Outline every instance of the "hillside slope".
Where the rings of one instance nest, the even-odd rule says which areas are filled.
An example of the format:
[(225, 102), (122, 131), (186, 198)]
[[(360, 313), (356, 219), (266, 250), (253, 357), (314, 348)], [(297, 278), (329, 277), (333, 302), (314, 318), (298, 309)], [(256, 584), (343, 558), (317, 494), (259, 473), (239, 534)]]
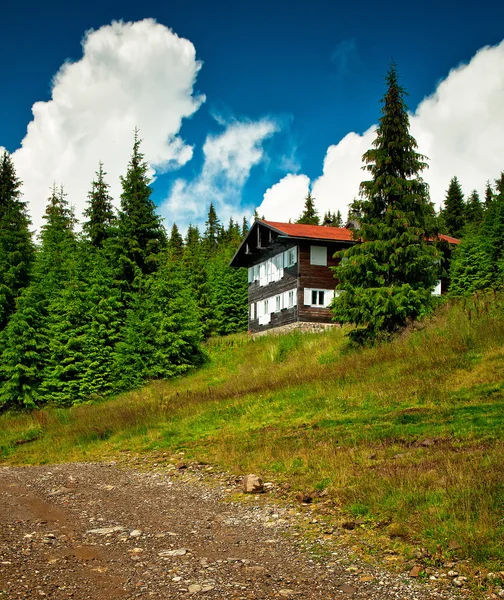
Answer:
[(454, 555), (499, 571), (504, 561), (504, 522), (503, 433), (504, 411), (504, 297), (495, 295), (440, 307), (435, 316), (421, 326), (413, 327), (391, 343), (362, 350), (350, 349), (342, 329), (323, 333), (260, 337), (250, 340), (241, 335), (211, 340), (206, 347), (210, 358), (204, 367), (184, 378), (152, 384), (140, 390), (91, 405), (0, 417), (0, 450), (5, 464), (40, 463), (96, 459), (122, 452), (184, 451), (186, 457), (211, 462), (238, 474), (254, 471), (269, 479), (290, 484), (291, 493), (302, 492), (316, 500), (322, 494), (325, 513), (337, 523), (352, 519), (364, 533), (372, 532), (379, 543), (406, 548), (423, 547), (429, 560), (441, 562)]

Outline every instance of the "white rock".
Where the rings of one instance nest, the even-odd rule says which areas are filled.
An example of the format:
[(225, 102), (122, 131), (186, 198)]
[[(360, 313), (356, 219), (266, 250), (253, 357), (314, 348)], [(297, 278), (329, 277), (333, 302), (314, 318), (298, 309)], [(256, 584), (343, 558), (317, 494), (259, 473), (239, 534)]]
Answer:
[(115, 526), (111, 527), (107, 527), (88, 530), (87, 533), (90, 534), (105, 535), (117, 532), (124, 531), (125, 528), (121, 526)]
[(137, 529), (133, 530), (129, 534), (131, 538), (139, 537), (142, 535), (142, 531)]
[(187, 554), (188, 550), (184, 548), (180, 548), (182, 549), (170, 550), (165, 550), (158, 553), (159, 557), (165, 557), (182, 556), (186, 554)]
[(202, 591), (202, 586), (198, 584), (191, 584), (190, 586), (189, 584), (188, 590), (190, 594), (196, 593)]
[(263, 488), (264, 489), (262, 480), (259, 476), (252, 474), (244, 476), (242, 484), (244, 493), (253, 493), (255, 494), (263, 492)]

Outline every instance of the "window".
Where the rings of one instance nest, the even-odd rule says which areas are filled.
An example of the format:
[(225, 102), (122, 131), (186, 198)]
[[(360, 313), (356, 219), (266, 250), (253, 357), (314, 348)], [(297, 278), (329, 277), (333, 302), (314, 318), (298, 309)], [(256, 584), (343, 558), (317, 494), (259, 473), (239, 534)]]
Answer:
[(291, 308), (294, 306), (294, 290), (292, 290), (288, 292), (288, 307)]
[(327, 266), (327, 248), (324, 246), (310, 246), (310, 264), (314, 265), (318, 265)]
[(295, 246), (291, 248), (284, 252), (284, 266), (285, 268), (293, 266), (297, 261), (297, 247)]
[(255, 303), (251, 303), (250, 310), (250, 319), (253, 320), (256, 318), (255, 313)]
[(311, 302), (312, 306), (324, 306), (324, 291), (320, 290), (312, 290), (312, 297)]
[(282, 307), (281, 304), (281, 297), (282, 296), (278, 295), (276, 297), (276, 305), (275, 312), (280, 312)]
[(269, 314), (269, 299), (265, 299), (267, 300), (264, 300), (264, 309), (263, 311), (264, 315), (265, 315)]
[(335, 295), (335, 291), (331, 289), (322, 290), (318, 289), (304, 288), (304, 305), (315, 307), (322, 307), (326, 308), (329, 307)]

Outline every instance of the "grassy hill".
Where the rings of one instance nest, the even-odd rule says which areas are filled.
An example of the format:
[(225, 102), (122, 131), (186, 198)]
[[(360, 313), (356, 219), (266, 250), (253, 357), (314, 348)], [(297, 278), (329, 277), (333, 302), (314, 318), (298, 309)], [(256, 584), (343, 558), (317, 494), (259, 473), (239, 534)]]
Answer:
[(341, 329), (321, 333), (258, 337), (234, 336), (209, 341), (207, 365), (187, 377), (151, 385), (106, 401), (65, 409), (49, 409), (29, 414), (0, 416), (0, 454), (5, 465), (97, 459), (121, 451), (185, 450), (187, 456), (207, 461), (240, 474), (255, 472), (270, 480), (291, 483), (291, 493), (326, 490), (324, 500), (335, 520), (356, 519), (367, 531), (375, 531), (382, 543), (409, 546), (420, 545), (443, 560), (456, 550), (460, 557), (496, 570), (504, 563), (504, 296), (495, 294), (440, 307), (433, 318), (406, 331), (391, 343), (361, 350), (350, 348)]

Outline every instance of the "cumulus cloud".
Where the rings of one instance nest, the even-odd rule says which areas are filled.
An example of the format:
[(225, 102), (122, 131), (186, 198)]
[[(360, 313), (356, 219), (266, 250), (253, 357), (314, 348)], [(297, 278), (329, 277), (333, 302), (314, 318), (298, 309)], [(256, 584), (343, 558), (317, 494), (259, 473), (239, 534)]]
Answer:
[(219, 217), (224, 221), (231, 217), (241, 217), (239, 206), (242, 189), (250, 175), (251, 169), (265, 159), (263, 142), (278, 130), (278, 124), (267, 118), (256, 121), (233, 121), (227, 124), (225, 130), (221, 134), (208, 136), (203, 147), (204, 160), (201, 172), (192, 182), (181, 178), (176, 180), (166, 201), (161, 205), (160, 210), (168, 225), (176, 221), (179, 226), (184, 228), (190, 223), (202, 225), (208, 212), (209, 203), (213, 203)]
[[(439, 83), (434, 93), (422, 101), (410, 118), (411, 130), (419, 145), (419, 152), (429, 157), (430, 168), (423, 173), (423, 177), (430, 186), (431, 198), (439, 208), (451, 178), (457, 176), (466, 194), (476, 189), (483, 195), (486, 181), (496, 179), (504, 168), (504, 40), (499, 45), (480, 49), (468, 64), (463, 64), (452, 70), (444, 80)], [(324, 160), (322, 175), (311, 183), (312, 190), (319, 212), (340, 210), (345, 218), (350, 202), (358, 195), (360, 182), (367, 176), (362, 170), (362, 156), (374, 139), (375, 125), (362, 134), (350, 132), (338, 143), (329, 147)], [(282, 184), (285, 179), (266, 190), (259, 212), (268, 218), (295, 219), (304, 203), (304, 195), (295, 200), (291, 198), (292, 188)], [(275, 207), (287, 207), (281, 216)]]
[(87, 32), (82, 42), (83, 56), (79, 61), (65, 63), (54, 77), (51, 100), (33, 104), (33, 117), (21, 146), (13, 155), (19, 176), (24, 182), (23, 189), (35, 227), (40, 227), (50, 186), (55, 181), (64, 185), (70, 201), (79, 217), (86, 203), (86, 195), (100, 159), (104, 164), (116, 203), (120, 193), (119, 175), (125, 172), (132, 148), (134, 127), (138, 127), (143, 140), (142, 149), (153, 173), (180, 167), (192, 158), (193, 150), (178, 134), (183, 120), (196, 112), (205, 98), (193, 94), (193, 87), (201, 66), (192, 43), (150, 18), (134, 23), (114, 22), (95, 31)]
[(264, 216), (269, 220), (282, 222), (286, 220), (286, 215), (293, 218), (297, 218), (302, 212), (304, 205), (304, 200), (308, 193), (310, 185), (310, 179), (305, 175), (287, 174), (284, 178), (267, 190), (258, 211), (259, 215)]

